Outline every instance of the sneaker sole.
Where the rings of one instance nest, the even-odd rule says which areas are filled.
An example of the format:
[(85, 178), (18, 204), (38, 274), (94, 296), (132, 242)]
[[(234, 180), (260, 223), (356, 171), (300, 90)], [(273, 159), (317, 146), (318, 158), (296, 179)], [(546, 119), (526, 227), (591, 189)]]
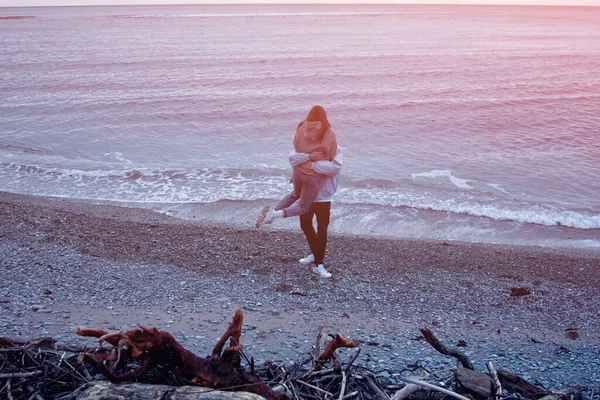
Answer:
[(330, 273), (327, 274), (329, 275), (323, 275), (318, 272), (312, 271), (314, 275), (318, 276), (319, 277), (324, 279), (328, 279), (332, 277), (332, 274)]
[(270, 207), (268, 204), (267, 206), (265, 206), (261, 212), (261, 213), (257, 218), (255, 225), (256, 228), (259, 228), (264, 220), (265, 219)]

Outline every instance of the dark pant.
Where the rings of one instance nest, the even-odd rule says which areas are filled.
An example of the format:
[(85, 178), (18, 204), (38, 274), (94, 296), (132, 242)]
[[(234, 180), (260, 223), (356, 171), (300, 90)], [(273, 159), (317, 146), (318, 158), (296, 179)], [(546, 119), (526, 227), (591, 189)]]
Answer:
[[(306, 237), (312, 253), (315, 259), (314, 264), (318, 265), (323, 263), (327, 241), (327, 234), (330, 217), (331, 202), (314, 202), (310, 207), (308, 212), (300, 216), (300, 226)], [(317, 228), (316, 233), (313, 224), (313, 216), (316, 216), (317, 224)]]

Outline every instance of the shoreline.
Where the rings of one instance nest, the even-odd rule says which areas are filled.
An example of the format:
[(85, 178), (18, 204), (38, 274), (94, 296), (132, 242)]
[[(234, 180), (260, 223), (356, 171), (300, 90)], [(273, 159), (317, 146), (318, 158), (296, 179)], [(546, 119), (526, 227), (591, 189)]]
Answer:
[[(267, 229), (185, 220), (144, 209), (59, 198), (48, 198), (0, 192), (0, 248), (3, 256), (0, 265), (0, 335), (21, 340), (50, 335), (63, 344), (95, 345), (95, 341), (75, 336), (77, 325), (108, 330), (131, 329), (138, 323), (169, 331), (187, 348), (201, 356), (209, 353), (238, 307), (244, 314), (244, 349), (260, 362), (271, 360), (287, 363), (310, 351), (318, 327), (362, 342), (359, 360), (371, 368), (392, 373), (416, 361), (432, 369), (453, 363), (419, 339), (419, 327), (429, 327), (449, 346), (465, 340), (464, 350), (479, 370), (488, 360), (556, 390), (569, 385), (592, 385), (600, 380), (600, 298), (597, 287), (600, 276), (600, 253), (595, 250), (449, 242), (430, 240), (371, 238), (349, 235), (330, 235), (326, 264), (334, 278), (322, 281), (297, 262), (308, 250), (300, 230)], [(527, 288), (531, 294), (511, 297), (511, 289)]]
[[(551, 226), (529, 223), (519, 223), (507, 220), (493, 220), (493, 228), (487, 227), (476, 217), (471, 221), (464, 221), (457, 225), (453, 222), (435, 223), (441, 216), (421, 215), (410, 220), (402, 220), (392, 207), (382, 206), (390, 213), (387, 219), (372, 220), (363, 217), (374, 211), (359, 205), (341, 205), (336, 203), (332, 210), (332, 220), (328, 230), (331, 236), (361, 239), (365, 238), (379, 240), (429, 242), (445, 242), (458, 245), (493, 246), (539, 249), (551, 251), (562, 251), (575, 254), (583, 253), (600, 254), (600, 229), (582, 229), (559, 225)], [(48, 204), (56, 207), (77, 208), (76, 204), (84, 205), (144, 210), (176, 218), (183, 223), (191, 223), (206, 226), (218, 226), (226, 228), (248, 229), (253, 227), (257, 216), (265, 205), (271, 203), (267, 199), (247, 201), (229, 200), (220, 200), (212, 203), (176, 202), (170, 203), (106, 200), (2, 192), (10, 195), (46, 199)], [(267, 229), (286, 233), (299, 233), (297, 219), (292, 218), (290, 220), (282, 219)], [(424, 218), (424, 224), (416, 228), (415, 223), (420, 218)], [(426, 225), (429, 232), (424, 235), (422, 231)], [(429, 211), (435, 215), (441, 211)], [(452, 230), (462, 231), (458, 234)]]

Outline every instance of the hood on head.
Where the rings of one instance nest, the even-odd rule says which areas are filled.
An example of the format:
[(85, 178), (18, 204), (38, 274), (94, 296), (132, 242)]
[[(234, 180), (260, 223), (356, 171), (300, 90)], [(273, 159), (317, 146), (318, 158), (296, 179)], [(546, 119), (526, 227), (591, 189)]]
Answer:
[(320, 121), (312, 122), (305, 121), (300, 125), (301, 132), (306, 141), (313, 143), (319, 140), (320, 138), (321, 129), (322, 125)]

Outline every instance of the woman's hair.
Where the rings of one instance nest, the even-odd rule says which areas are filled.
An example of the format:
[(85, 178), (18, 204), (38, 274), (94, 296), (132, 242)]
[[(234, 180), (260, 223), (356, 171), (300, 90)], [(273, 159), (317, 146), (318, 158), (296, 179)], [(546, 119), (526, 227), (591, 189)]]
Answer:
[(331, 126), (327, 118), (327, 114), (323, 107), (319, 105), (315, 105), (310, 111), (308, 115), (304, 121), (311, 122), (317, 122), (317, 121), (321, 122), (321, 130), (319, 133), (320, 138)]

